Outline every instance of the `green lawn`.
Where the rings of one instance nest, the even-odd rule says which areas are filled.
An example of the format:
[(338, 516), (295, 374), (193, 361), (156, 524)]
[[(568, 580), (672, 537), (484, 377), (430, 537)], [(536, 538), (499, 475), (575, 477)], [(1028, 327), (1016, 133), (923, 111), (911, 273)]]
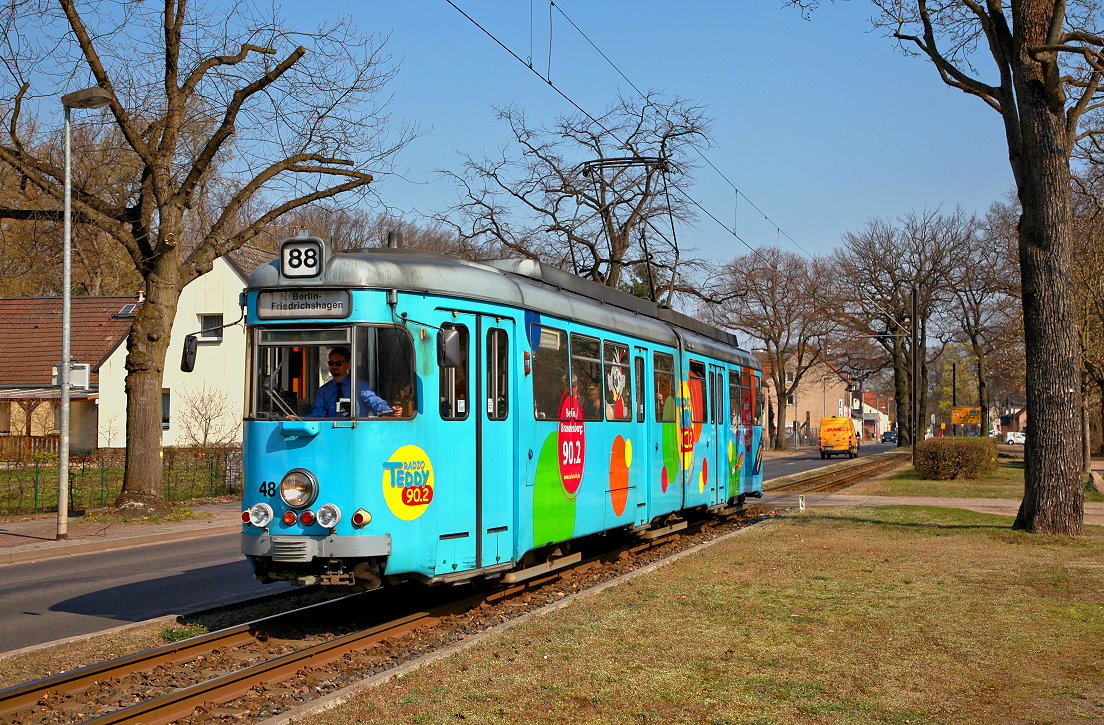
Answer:
[[(859, 484), (848, 489), (847, 494), (889, 496), (928, 496), (962, 498), (992, 498), (1021, 499), (1023, 495), (1024, 465), (1022, 460), (1001, 458), (995, 471), (981, 479), (961, 479), (946, 481), (931, 480), (918, 478), (912, 467), (903, 468), (885, 478)], [(1089, 488), (1086, 480), (1085, 501), (1104, 501), (1104, 496)]]
[(1013, 532), (1010, 518), (939, 508), (894, 507), (850, 508), (818, 506), (812, 511), (761, 525), (657, 571), (536, 618), (399, 679), (367, 691), (333, 711), (309, 716), (310, 725), (356, 723), (597, 723), (820, 724), (1067, 723), (1104, 721), (1104, 529), (1097, 527), (1078, 540)]

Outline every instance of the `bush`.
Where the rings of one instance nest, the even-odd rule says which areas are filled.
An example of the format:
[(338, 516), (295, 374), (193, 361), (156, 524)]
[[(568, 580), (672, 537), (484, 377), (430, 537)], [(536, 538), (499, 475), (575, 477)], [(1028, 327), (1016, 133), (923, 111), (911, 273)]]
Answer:
[(932, 480), (975, 479), (996, 469), (997, 441), (991, 438), (933, 438), (917, 444), (915, 452), (915, 470), (918, 478)]

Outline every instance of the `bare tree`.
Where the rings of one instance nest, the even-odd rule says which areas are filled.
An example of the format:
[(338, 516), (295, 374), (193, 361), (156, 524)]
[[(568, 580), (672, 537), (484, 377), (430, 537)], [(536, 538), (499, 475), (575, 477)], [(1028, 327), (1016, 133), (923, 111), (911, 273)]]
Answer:
[(197, 390), (190, 391), (182, 396), (182, 409), (180, 413), (181, 430), (187, 445), (206, 451), (215, 448), (223, 448), (234, 443), (237, 439), (241, 426), (240, 411), (230, 400), (225, 391), (208, 387), (204, 385)]
[[(1076, 196), (1077, 205), (1075, 241), (1077, 246), (1072, 272), (1076, 282), (1077, 307), (1080, 324), (1080, 341), (1084, 371), (1083, 376), (1085, 455), (1084, 462), (1087, 470), (1091, 453), (1091, 428), (1101, 432), (1102, 440), (1101, 447), (1104, 448), (1104, 203), (1104, 182), (1099, 177), (1080, 179), (1079, 192)], [(1098, 406), (1094, 414), (1089, 411), (1093, 402)]]
[(963, 220), (960, 243), (954, 255), (956, 262), (949, 270), (947, 287), (955, 308), (946, 315), (952, 337), (967, 344), (972, 354), (977, 397), (982, 413), (982, 432), (990, 431), (989, 359), (1005, 341), (1004, 331), (1010, 326), (1010, 308), (1020, 308), (1018, 296), (1009, 295), (1008, 291), (1017, 287), (1018, 271), (1014, 266), (1014, 260), (1003, 245), (993, 243), (993, 239), (984, 233), (981, 223), (972, 218)]
[[(888, 220), (870, 220), (862, 231), (844, 234), (844, 249), (837, 254), (837, 267), (844, 281), (843, 289), (850, 300), (841, 313), (853, 333), (870, 337), (883, 347), (894, 372), (894, 395), (898, 413), (906, 416), (908, 421), (923, 420), (926, 404), (929, 324), (935, 314), (945, 309), (948, 300), (947, 279), (956, 262), (966, 229), (966, 219), (960, 211), (948, 216), (930, 211), (905, 213), (895, 223)], [(899, 427), (899, 446), (912, 445), (923, 433), (908, 425)], [(914, 355), (918, 364), (915, 370), (912, 362)], [(914, 386), (918, 393), (915, 398), (912, 393)]]
[[(1080, 354), (1070, 267), (1072, 210), (1070, 160), (1080, 138), (1096, 139), (1104, 127), (1081, 127), (1086, 113), (1097, 108), (1104, 63), (1104, 38), (1100, 33), (1103, 21), (1097, 0), (1019, 0), (958, 0), (950, 2), (872, 0), (875, 26), (892, 36), (904, 51), (927, 57), (945, 83), (977, 98), (1000, 115), (1022, 211), (1018, 223), (1025, 338), (1027, 401), (1032, 424), (1025, 448), (1025, 493), (1014, 527), (1034, 532), (1080, 535), (1083, 529), (1083, 491), (1080, 462), (1081, 438)], [(973, 64), (991, 62), (996, 74), (986, 83)], [(789, 0), (790, 4), (809, 10), (820, 0)]]
[(622, 98), (598, 118), (580, 114), (562, 117), (549, 127), (533, 126), (518, 108), (499, 108), (496, 116), (508, 126), (517, 151), (506, 150), (498, 157), (478, 159), (466, 155), (462, 172), (444, 172), (459, 188), (463, 201), (438, 219), (453, 226), (461, 239), (545, 261), (607, 286), (620, 287), (627, 269), (643, 264), (662, 270), (669, 287), (657, 291), (656, 298), (669, 304), (682, 258), (673, 232), (672, 218), (691, 218), (677, 191), (695, 168), (689, 154), (696, 148), (709, 146), (710, 123), (702, 108), (680, 99), (665, 101), (653, 92), (644, 99)]
[(409, 130), (392, 131), (380, 94), (394, 71), (375, 37), (361, 35), (344, 20), (304, 33), (292, 31), (277, 17), (244, 2), (197, 16), (185, 0), (165, 0), (157, 6), (135, 2), (102, 3), (82, 12), (73, 0), (50, 3), (14, 2), (0, 10), (9, 55), (1, 66), (14, 93), (5, 98), (8, 142), (0, 147), (0, 160), (22, 174), (51, 203), (0, 211), (0, 218), (59, 217), (63, 170), (53, 144), (40, 143), (26, 117), (60, 92), (87, 84), (86, 75), (112, 94), (106, 120), (122, 140), (112, 158), (99, 161), (126, 176), (126, 184), (108, 183), (74, 187), (74, 214), (121, 244), (144, 283), (146, 295), (127, 340), (127, 450), (123, 489), (115, 506), (152, 511), (164, 510), (161, 476), (160, 394), (169, 334), (183, 286), (210, 270), (215, 259), (249, 242), (276, 219), (294, 209), (347, 192), (365, 192), (366, 187), (410, 137)]
[(304, 229), (329, 239), (337, 251), (353, 251), (387, 246), (390, 232), (402, 234), (402, 246), (426, 251), (469, 259), (479, 259), (486, 247), (477, 248), (444, 228), (438, 223), (421, 224), (386, 213), (372, 213), (360, 208), (331, 204), (313, 204), (287, 215), (269, 229), (266, 235), (273, 251), (280, 240)]
[[(806, 372), (822, 358), (821, 352), (828, 338), (839, 329), (839, 317), (833, 314), (837, 291), (830, 265), (823, 259), (809, 259), (772, 247), (764, 247), (730, 261), (722, 270), (722, 284), (730, 294), (727, 302), (709, 309), (716, 323), (749, 335), (765, 347), (765, 364), (769, 369), (780, 415), (784, 414), (787, 399), (794, 393)], [(784, 425), (778, 425), (773, 446), (779, 450), (785, 446)]]

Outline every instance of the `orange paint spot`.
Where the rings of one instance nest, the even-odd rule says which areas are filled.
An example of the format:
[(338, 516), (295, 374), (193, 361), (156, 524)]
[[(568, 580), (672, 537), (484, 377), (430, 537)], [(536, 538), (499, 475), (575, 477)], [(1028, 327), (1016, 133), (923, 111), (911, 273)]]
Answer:
[[(611, 450), (610, 467), (610, 492), (612, 508), (616, 516), (620, 516), (624, 513), (627, 502), (629, 486), (629, 465), (628, 460), (631, 455), (628, 442), (620, 436), (616, 436)], [(664, 481), (666, 477), (664, 469)]]

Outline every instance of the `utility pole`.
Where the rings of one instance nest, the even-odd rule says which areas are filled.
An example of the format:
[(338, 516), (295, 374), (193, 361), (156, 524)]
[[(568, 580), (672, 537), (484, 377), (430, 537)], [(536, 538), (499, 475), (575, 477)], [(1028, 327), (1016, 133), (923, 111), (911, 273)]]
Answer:
[(918, 442), (920, 417), (919, 402), (919, 388), (918, 339), (917, 286), (914, 281), (911, 290), (912, 295), (911, 304), (911, 314), (912, 380), (910, 420), (912, 451), (912, 462), (915, 466), (915, 453)]
[(958, 424), (954, 423), (953, 420), (954, 410), (957, 405), (957, 363), (952, 363), (952, 435), (957, 436), (958, 432), (957, 428)]

